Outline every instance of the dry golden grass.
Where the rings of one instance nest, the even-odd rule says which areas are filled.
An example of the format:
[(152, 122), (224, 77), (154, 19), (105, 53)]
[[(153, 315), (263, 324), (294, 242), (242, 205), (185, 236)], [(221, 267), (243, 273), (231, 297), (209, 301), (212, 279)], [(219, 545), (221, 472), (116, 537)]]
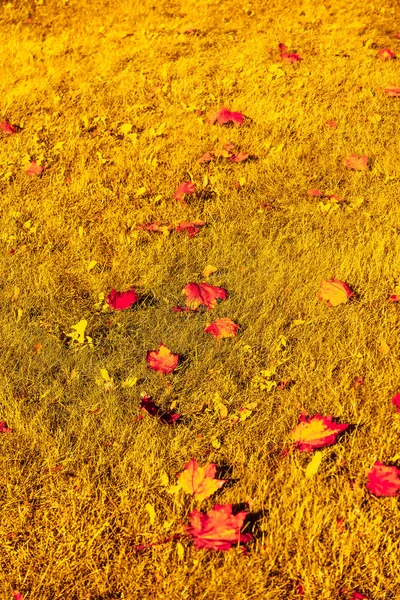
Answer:
[[(383, 87), (400, 84), (398, 61), (377, 60), (377, 49), (387, 46), (400, 52), (400, 41), (394, 38), (399, 14), (390, 3), (267, 1), (237, 3), (232, 0), (143, 1), (19, 0), (0, 3), (1, 118), (22, 126), (20, 133), (0, 139), (1, 233), (1, 362), (0, 415), (15, 432), (1, 435), (0, 598), (9, 599), (18, 588), (27, 600), (94, 600), (139, 599), (276, 600), (298, 598), (297, 585), (302, 582), (305, 600), (348, 599), (355, 588), (376, 600), (400, 598), (398, 500), (372, 497), (365, 488), (365, 472), (377, 459), (388, 463), (399, 451), (400, 422), (389, 403), (399, 384), (399, 308), (386, 301), (400, 277), (398, 123), (400, 102), (384, 96)], [(133, 548), (180, 533), (194, 503), (167, 490), (192, 455), (202, 464), (210, 461), (229, 468), (232, 482), (200, 506), (206, 511), (216, 503), (249, 503), (255, 522), (248, 556), (236, 549), (223, 553), (195, 550), (189, 538), (156, 545), (139, 554)], [(319, 472), (310, 480), (303, 474), (311, 455), (297, 453), (281, 454), (301, 412), (330, 414), (357, 427), (325, 451)], [(230, 292), (211, 317), (231, 317), (243, 326), (237, 338), (218, 342), (202, 332), (210, 314), (175, 314), (170, 308), (181, 302), (180, 291), (190, 281), (200, 281), (207, 263), (219, 268), (208, 280)], [(156, 220), (168, 223), (199, 218), (209, 223), (198, 236), (148, 234), (134, 230), (134, 224)], [(196, 161), (222, 137), (259, 160), (236, 165), (219, 162), (208, 167)], [(146, 298), (139, 307), (120, 313), (99, 309), (99, 294), (132, 285)], [(146, 369), (145, 354), (162, 342), (185, 359), (174, 375), (163, 377)], [(320, 282), (333, 277), (348, 282), (357, 294), (356, 300), (333, 309), (316, 300)], [(147, 392), (165, 409), (174, 402), (185, 420), (171, 428), (147, 416), (138, 422), (140, 394)], [(222, 106), (245, 113), (250, 118), (242, 128), (208, 126), (203, 115)], [(278, 367), (277, 378), (295, 381), (290, 389), (266, 391), (252, 386), (254, 378), (285, 355), (288, 360)], [(323, 214), (307, 189), (330, 191), (360, 207)], [(216, 393), (231, 414), (248, 402), (258, 401), (258, 407), (246, 421), (233, 427), (214, 410)], [(94, 346), (67, 347), (65, 335), (84, 317)], [(179, 182), (192, 176), (200, 192), (183, 207), (171, 198)], [(341, 161), (351, 153), (370, 155), (372, 167), (368, 172), (348, 172)], [(284, 65), (279, 78), (279, 41), (304, 58), (299, 65)], [(31, 158), (46, 165), (42, 176), (29, 178), (24, 169)], [(115, 381), (111, 391), (95, 382), (104, 368)], [(119, 127), (129, 122), (137, 138), (121, 135)], [(129, 375), (138, 379), (132, 388), (121, 387)], [(356, 390), (351, 385), (361, 375), (366, 383)], [(326, 119), (338, 120), (336, 130), (325, 126)], [(191, 24), (197, 35), (178, 33)], [(155, 507), (153, 524), (145, 504)], [(241, 176), (246, 181), (239, 190), (234, 186)], [(282, 335), (287, 341), (286, 351), (279, 344)], [(204, 173), (211, 181), (203, 191)]]

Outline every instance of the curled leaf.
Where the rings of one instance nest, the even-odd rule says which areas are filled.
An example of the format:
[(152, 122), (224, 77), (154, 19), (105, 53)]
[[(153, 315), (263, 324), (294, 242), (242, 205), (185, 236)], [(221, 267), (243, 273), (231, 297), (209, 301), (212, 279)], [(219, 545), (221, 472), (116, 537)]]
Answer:
[(146, 358), (148, 365), (151, 369), (164, 374), (169, 374), (173, 372), (176, 368), (178, 364), (179, 360), (179, 356), (172, 353), (164, 344), (160, 344), (159, 351), (148, 351)]
[(247, 515), (246, 511), (241, 511), (234, 515), (232, 513), (232, 504), (225, 505), (217, 505), (205, 514), (195, 510), (189, 514), (190, 525), (185, 526), (186, 533), (194, 539), (194, 544), (197, 549), (202, 548), (221, 551), (227, 551), (234, 545), (241, 544), (245, 544), (252, 539), (252, 535), (248, 533), (240, 533)]
[(233, 112), (223, 106), (219, 111), (211, 114), (208, 120), (209, 123), (212, 124), (218, 123), (219, 125), (223, 125), (231, 122), (238, 126), (242, 124), (244, 120), (244, 115), (239, 112)]
[(184, 196), (187, 194), (191, 194), (195, 192), (196, 191), (196, 187), (194, 183), (192, 182), (188, 182), (183, 181), (179, 185), (174, 194), (174, 199), (182, 203), (184, 202)]

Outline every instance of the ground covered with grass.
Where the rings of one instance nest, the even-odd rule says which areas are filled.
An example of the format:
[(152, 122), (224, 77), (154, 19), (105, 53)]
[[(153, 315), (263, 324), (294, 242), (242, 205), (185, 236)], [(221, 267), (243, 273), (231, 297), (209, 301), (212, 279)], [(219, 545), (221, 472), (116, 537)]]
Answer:
[[(389, 2), (237, 2), (232, 0), (140, 1), (17, 0), (0, 4), (1, 119), (16, 130), (0, 132), (1, 355), (0, 420), (4, 421), (0, 442), (0, 596), (6, 600), (18, 590), (25, 600), (205, 599), (209, 600), (356, 599), (382, 600), (400, 597), (399, 505), (396, 497), (376, 497), (366, 488), (367, 474), (375, 462), (398, 465), (400, 418), (390, 400), (399, 389), (399, 307), (388, 299), (400, 281), (398, 124), (400, 100), (385, 93), (386, 88), (400, 85), (399, 59), (378, 55), (384, 47), (400, 54), (399, 15)], [(208, 512), (218, 503), (248, 512), (243, 531), (252, 534), (245, 551), (236, 543), (228, 552), (196, 547), (184, 528), (194, 509)], [(335, 444), (322, 449), (321, 463), (315, 474), (306, 470), (314, 454), (294, 448), (290, 435), (302, 414), (334, 415), (335, 421), (351, 425)], [(202, 503), (176, 488), (177, 476), (192, 457), (201, 465), (214, 462), (226, 483)], [(191, 282), (205, 282), (229, 292), (212, 310), (174, 312), (173, 307), (186, 305), (181, 290)], [(180, 358), (177, 369), (167, 376), (149, 369), (146, 352), (158, 349), (161, 342)], [(318, 299), (321, 280), (345, 281), (355, 295), (335, 308)], [(125, 291), (133, 286), (140, 299), (129, 310), (112, 310), (105, 300), (111, 289)], [(241, 326), (235, 337), (217, 340), (203, 329), (218, 318), (229, 318)], [(246, 115), (243, 124), (209, 124), (209, 115), (224, 107)], [(352, 154), (369, 157), (367, 169), (348, 169), (343, 161)], [(142, 395), (152, 396), (162, 415), (154, 417), (140, 407)], [(197, 235), (175, 230), (179, 222), (205, 221)], [(177, 201), (173, 194), (182, 181), (194, 182), (196, 191)], [(227, 143), (250, 157), (236, 163), (222, 153)], [(218, 149), (211, 162), (198, 162), (203, 153)], [(149, 231), (136, 226), (157, 222), (163, 230)], [(181, 414), (173, 425), (163, 414)], [(216, 268), (212, 274), (202, 275), (208, 264)], [(72, 327), (87, 322), (80, 335)]]

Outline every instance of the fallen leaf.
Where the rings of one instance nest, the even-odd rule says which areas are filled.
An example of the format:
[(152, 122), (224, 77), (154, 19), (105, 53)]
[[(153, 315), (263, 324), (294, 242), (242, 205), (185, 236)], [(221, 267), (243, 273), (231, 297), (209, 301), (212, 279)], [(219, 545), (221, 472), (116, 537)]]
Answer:
[(190, 525), (185, 526), (186, 533), (194, 539), (194, 544), (197, 549), (203, 548), (221, 551), (227, 551), (234, 545), (241, 544), (245, 544), (252, 539), (252, 535), (248, 533), (243, 534), (240, 531), (247, 515), (246, 511), (241, 511), (234, 515), (232, 513), (232, 504), (222, 505), (217, 504), (208, 512), (204, 514), (196, 510), (192, 511), (189, 515)]
[(33, 160), (30, 164), (26, 170), (26, 173), (31, 176), (37, 175), (41, 174), (44, 169), (44, 167), (40, 165), (38, 165), (36, 160)]
[(76, 341), (82, 345), (85, 341), (85, 331), (88, 323), (86, 319), (83, 319), (71, 327), (74, 331), (66, 335), (71, 338), (71, 342)]
[(19, 127), (16, 126), (11, 124), (11, 123), (6, 120), (4, 120), (0, 125), (1, 131), (2, 129), (3, 134), (7, 135), (11, 135), (16, 133), (19, 131)]
[(333, 307), (347, 302), (349, 298), (354, 296), (354, 294), (348, 285), (342, 281), (333, 279), (331, 280), (326, 280), (322, 282), (318, 296), (318, 299), (322, 301), (327, 300), (329, 306)]
[(222, 300), (227, 298), (227, 292), (225, 289), (211, 285), (205, 282), (198, 284), (191, 282), (183, 289), (182, 294), (186, 295), (186, 306), (193, 310), (203, 305), (208, 310), (214, 309), (217, 305), (217, 300), (220, 299)]
[(234, 155), (230, 158), (231, 162), (237, 163), (242, 162), (248, 159), (250, 155), (241, 151), (239, 151), (239, 153)]
[(129, 308), (138, 301), (138, 297), (133, 287), (129, 290), (122, 292), (118, 292), (114, 289), (111, 290), (107, 296), (106, 299), (107, 304), (114, 310), (124, 310)]
[(376, 461), (371, 469), (368, 473), (368, 481), (366, 486), (369, 491), (376, 496), (395, 497), (400, 490), (400, 469), (395, 466), (388, 466), (378, 461)]
[(207, 222), (199, 220), (196, 220), (192, 222), (180, 222), (176, 227), (176, 231), (179, 232), (183, 231), (187, 233), (188, 233), (189, 237), (193, 237), (199, 233), (201, 228), (205, 226)]
[(216, 267), (211, 265), (207, 265), (204, 269), (202, 273), (202, 274), (204, 277), (208, 277), (213, 274), (217, 271), (217, 269)]
[(164, 234), (164, 235), (168, 235), (169, 231), (173, 229), (173, 225), (163, 225), (159, 222), (151, 222), (153, 223), (135, 225), (135, 229), (138, 230), (142, 230), (160, 232)]
[(281, 53), (282, 52), (287, 52), (288, 48), (287, 47), (284, 43), (280, 43), (279, 42), (278, 47)]
[(179, 185), (174, 194), (174, 199), (180, 202), (185, 202), (183, 197), (187, 194), (191, 194), (195, 192), (196, 191), (196, 187), (194, 183), (192, 182), (186, 182), (182, 181)]
[(172, 353), (164, 344), (160, 344), (159, 351), (147, 351), (146, 359), (149, 367), (154, 370), (161, 373), (165, 374), (169, 374), (173, 372), (176, 368), (178, 364), (179, 360), (179, 356)]
[(292, 432), (291, 437), (296, 448), (303, 452), (308, 452), (320, 448), (334, 444), (337, 440), (337, 436), (342, 432), (348, 428), (349, 424), (340, 424), (334, 422), (331, 415), (327, 416), (322, 416), (318, 414), (312, 417), (307, 417), (303, 411), (300, 417), (298, 424)]
[(223, 125), (231, 122), (238, 126), (242, 124), (245, 118), (243, 114), (239, 112), (233, 112), (223, 106), (219, 111), (211, 114), (208, 120), (209, 123), (212, 124), (218, 123), (219, 125)]
[(142, 396), (140, 403), (140, 408), (146, 411), (150, 415), (158, 418), (164, 423), (171, 425), (175, 424), (179, 420), (181, 415), (173, 411), (167, 412), (162, 411), (154, 402), (151, 397), (147, 396)]
[(34, 346), (34, 350), (36, 354), (40, 354), (41, 351), (43, 347), (44, 346), (40, 343), (39, 343)]
[(297, 63), (301, 61), (303, 59), (296, 53), (290, 53), (285, 52), (281, 53), (281, 59), (283, 62), (290, 63)]
[(145, 508), (145, 509), (149, 516), (150, 524), (152, 526), (154, 525), (156, 513), (154, 507), (150, 503), (146, 503)]
[(337, 126), (337, 122), (333, 120), (327, 120), (325, 124), (331, 128), (336, 128)]
[(14, 591), (13, 594), (14, 600), (24, 600), (23, 595), (18, 591)]
[(13, 429), (9, 428), (4, 420), (0, 421), (0, 433), (12, 433), (13, 431)]
[(311, 196), (318, 197), (323, 195), (321, 191), (318, 189), (311, 189), (307, 191), (307, 194)]
[(322, 459), (322, 452), (318, 451), (316, 452), (315, 452), (306, 468), (305, 472), (305, 476), (309, 479), (311, 479), (317, 472), (320, 466)]
[(386, 355), (390, 352), (390, 348), (386, 341), (382, 339), (380, 341), (379, 348), (379, 352), (384, 355)]
[(351, 154), (348, 158), (343, 161), (345, 165), (348, 169), (357, 170), (368, 170), (368, 156), (365, 155), (360, 157), (356, 154)]
[(396, 97), (400, 96), (400, 87), (392, 86), (390, 87), (385, 88), (385, 92), (388, 97)]
[(186, 463), (184, 471), (178, 475), (178, 483), (185, 492), (194, 496), (197, 501), (200, 502), (208, 498), (219, 489), (223, 486), (226, 480), (215, 479), (216, 471), (216, 464), (207, 464), (203, 467), (200, 468), (196, 460), (192, 458), (188, 463)]
[(398, 413), (399, 411), (400, 413), (400, 393), (397, 393), (392, 397), (391, 402), (396, 408)]
[(228, 318), (220, 318), (215, 321), (207, 326), (204, 330), (204, 332), (212, 334), (216, 339), (235, 337), (240, 326)]
[(369, 600), (368, 597), (361, 593), (354, 590), (349, 600)]
[(395, 54), (391, 49), (387, 48), (382, 48), (384, 49), (379, 50), (378, 55), (381, 59), (386, 60), (390, 60), (395, 58)]

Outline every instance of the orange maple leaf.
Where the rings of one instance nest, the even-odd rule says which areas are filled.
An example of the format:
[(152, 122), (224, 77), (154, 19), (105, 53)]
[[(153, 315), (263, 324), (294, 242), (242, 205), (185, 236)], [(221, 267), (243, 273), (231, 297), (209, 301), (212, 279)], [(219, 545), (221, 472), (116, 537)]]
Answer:
[(194, 310), (201, 306), (205, 306), (208, 310), (213, 309), (217, 306), (217, 299), (226, 299), (228, 294), (226, 290), (217, 286), (213, 286), (205, 282), (198, 284), (191, 282), (182, 290), (182, 294), (186, 295), (186, 306), (193, 310)]
[(327, 300), (329, 306), (337, 306), (340, 304), (347, 303), (348, 299), (354, 296), (354, 294), (348, 285), (342, 281), (333, 279), (331, 280), (326, 280), (322, 282), (318, 296), (318, 299), (322, 301)]
[(360, 157), (356, 154), (351, 154), (348, 158), (343, 161), (345, 165), (348, 169), (357, 170), (368, 170), (368, 156), (365, 155)]
[(215, 321), (207, 326), (204, 330), (204, 332), (212, 334), (216, 339), (235, 337), (240, 326), (228, 318), (220, 318)]
[(179, 361), (179, 356), (172, 353), (164, 344), (160, 344), (159, 351), (148, 351), (146, 358), (148, 365), (151, 369), (164, 374), (169, 374), (173, 372), (177, 366)]
[(182, 203), (186, 203), (185, 202), (184, 198), (186, 194), (191, 194), (195, 192), (196, 190), (196, 185), (192, 182), (188, 182), (182, 181), (179, 185), (175, 192), (173, 198)]
[(194, 544), (196, 548), (204, 548), (213, 550), (226, 551), (236, 544), (245, 544), (253, 538), (250, 533), (241, 533), (240, 531), (247, 515), (246, 511), (241, 511), (234, 515), (232, 513), (232, 504), (225, 505), (216, 505), (209, 512), (205, 514), (195, 510), (189, 513), (190, 525), (185, 526), (186, 533), (194, 538)]
[(381, 59), (386, 60), (390, 60), (395, 58), (395, 53), (389, 48), (382, 48), (378, 53), (378, 55)]
[(38, 165), (36, 160), (33, 160), (30, 164), (26, 171), (28, 175), (32, 176), (41, 174), (44, 169), (44, 167), (40, 165)]
[(203, 467), (200, 468), (196, 460), (192, 458), (185, 466), (185, 470), (177, 476), (178, 478), (178, 483), (185, 492), (192, 495), (200, 502), (210, 497), (215, 492), (223, 486), (226, 480), (221, 480), (215, 479), (216, 471), (216, 464), (207, 464)]
[(298, 424), (291, 433), (291, 437), (294, 442), (296, 448), (302, 451), (309, 451), (331, 445), (336, 442), (337, 435), (348, 428), (349, 424), (340, 424), (334, 422), (331, 415), (327, 416), (322, 416), (318, 414), (312, 417), (306, 417), (305, 413), (302, 413)]

